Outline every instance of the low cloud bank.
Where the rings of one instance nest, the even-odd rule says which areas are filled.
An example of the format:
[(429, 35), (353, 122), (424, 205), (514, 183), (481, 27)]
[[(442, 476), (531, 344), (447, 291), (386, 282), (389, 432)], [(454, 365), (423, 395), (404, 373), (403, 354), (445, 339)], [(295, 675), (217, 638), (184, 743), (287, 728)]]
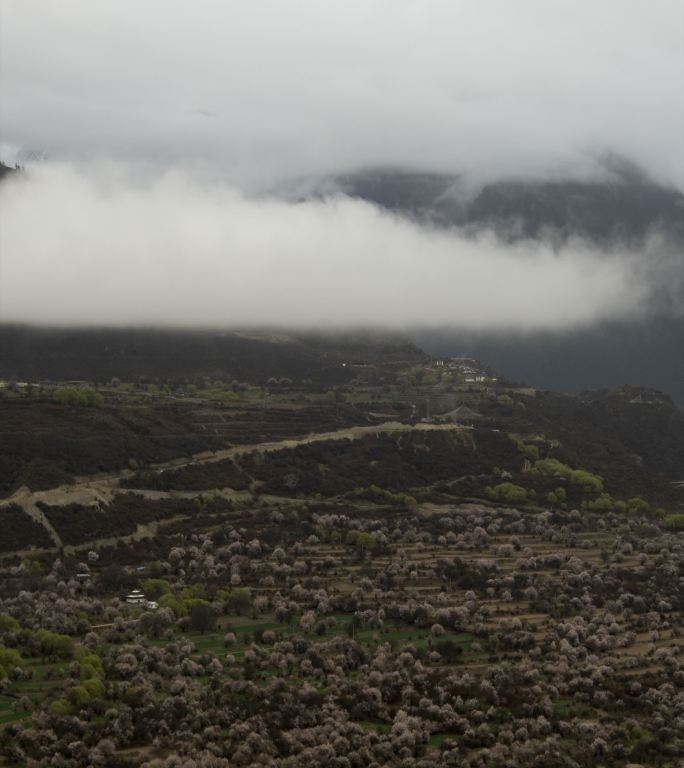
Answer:
[(275, 200), (251, 200), (230, 187), (199, 182), (178, 171), (151, 182), (135, 180), (121, 166), (86, 170), (64, 165), (45, 165), (0, 184), (0, 321), (56, 324), (156, 324), (199, 326), (265, 325), (335, 327), (365, 325), (398, 328), (438, 325), (485, 331), (561, 330), (647, 313), (670, 281), (668, 296), (679, 295), (669, 279), (676, 272), (671, 257), (644, 265), (645, 254), (599, 252), (580, 242), (557, 252), (542, 244), (505, 245), (490, 235), (471, 240), (454, 232), (433, 231), (388, 214), (366, 203), (345, 199), (289, 204)]

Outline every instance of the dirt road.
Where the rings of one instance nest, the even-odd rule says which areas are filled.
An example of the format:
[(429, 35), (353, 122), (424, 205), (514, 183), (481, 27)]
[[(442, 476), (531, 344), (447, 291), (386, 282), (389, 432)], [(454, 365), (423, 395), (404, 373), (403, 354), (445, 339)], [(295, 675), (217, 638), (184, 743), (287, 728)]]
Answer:
[[(132, 470), (122, 470), (116, 472), (77, 477), (73, 484), (37, 491), (22, 487), (11, 496), (1, 501), (3, 505), (16, 504), (34, 520), (44, 526), (57, 548), (63, 546), (59, 535), (36, 504), (42, 502), (51, 506), (62, 506), (74, 503), (84, 506), (106, 506), (117, 493), (121, 492), (119, 481), (132, 475)], [(271, 452), (323, 441), (340, 440), (355, 440), (366, 436), (402, 432), (437, 431), (460, 431), (468, 428), (453, 424), (420, 424), (411, 425), (398, 422), (386, 422), (378, 425), (349, 427), (337, 431), (313, 433), (304, 437), (237, 446), (214, 452), (206, 452), (153, 465), (149, 469), (161, 470), (233, 459), (255, 452)], [(182, 497), (195, 497), (197, 492), (137, 490), (128, 491), (147, 498)], [(245, 497), (249, 494), (233, 492), (227, 489), (215, 489), (222, 494), (237, 498)]]

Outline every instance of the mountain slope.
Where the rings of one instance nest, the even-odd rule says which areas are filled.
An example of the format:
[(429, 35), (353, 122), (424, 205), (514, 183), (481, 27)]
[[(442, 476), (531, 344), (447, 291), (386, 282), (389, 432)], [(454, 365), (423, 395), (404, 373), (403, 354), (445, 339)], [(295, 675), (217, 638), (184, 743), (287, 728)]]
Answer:
[(328, 383), (344, 382), (356, 375), (351, 366), (373, 364), (390, 374), (395, 363), (408, 364), (421, 362), (426, 355), (405, 339), (346, 334), (324, 336), (261, 332), (198, 331), (133, 328), (53, 328), (7, 325), (0, 325), (0, 378), (54, 379), (59, 380), (80, 379), (105, 381), (115, 377), (129, 381), (139, 377), (187, 379), (202, 377), (233, 378), (262, 384), (271, 377), (311, 378)]
[(471, 229), (492, 228), (507, 239), (517, 240), (551, 235), (560, 242), (577, 235), (603, 246), (616, 241), (638, 247), (655, 227), (669, 239), (684, 243), (684, 195), (677, 190), (656, 184), (636, 171), (622, 170), (598, 181), (504, 179), (485, 185), (475, 193), (469, 191), (462, 177), (454, 174), (388, 169), (371, 169), (292, 184), (285, 197), (303, 199), (341, 194), (373, 203), (387, 210), (433, 225), (465, 227)]

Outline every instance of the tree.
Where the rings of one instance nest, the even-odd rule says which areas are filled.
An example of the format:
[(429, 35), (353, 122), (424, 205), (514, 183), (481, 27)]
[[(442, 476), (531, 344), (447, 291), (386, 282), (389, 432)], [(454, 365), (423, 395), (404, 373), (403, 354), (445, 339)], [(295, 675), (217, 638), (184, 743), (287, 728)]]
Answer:
[(346, 539), (347, 543), (352, 545), (362, 550), (366, 550), (372, 547), (374, 541), (372, 535), (368, 533), (352, 529), (347, 532)]
[(6, 614), (0, 614), (0, 634), (19, 631), (20, 627), (19, 623), (13, 617)]
[(191, 607), (189, 613), (189, 626), (191, 630), (203, 633), (214, 629), (216, 624), (216, 613), (210, 604), (203, 603), (198, 603)]
[(169, 624), (166, 618), (166, 611), (162, 610), (144, 613), (140, 616), (139, 623), (140, 630), (147, 636), (154, 639), (160, 638)]
[(70, 387), (63, 387), (56, 390), (52, 398), (59, 404), (74, 407), (101, 407), (105, 401), (103, 397), (99, 392), (88, 386), (80, 388)]
[(136, 583), (136, 578), (120, 565), (112, 564), (103, 570), (100, 576), (100, 582), (105, 591), (110, 592), (116, 592), (134, 587)]
[(70, 714), (71, 710), (70, 704), (66, 699), (62, 698), (58, 698), (53, 701), (50, 706), (50, 710), (51, 714), (57, 717), (64, 717)]
[(526, 501), (528, 494), (525, 488), (509, 482), (505, 482), (492, 487), (486, 487), (486, 495), (493, 500), (500, 501), (511, 504), (522, 503)]
[(171, 586), (167, 580), (158, 578), (149, 578), (141, 581), (141, 589), (148, 598), (152, 600), (158, 600), (163, 595), (171, 592)]
[(88, 705), (91, 699), (91, 697), (84, 685), (74, 686), (69, 692), (68, 697), (70, 703), (77, 709), (81, 709)]
[(11, 670), (22, 666), (23, 661), (21, 656), (17, 650), (0, 645), (0, 679), (2, 679), (8, 675)]
[(36, 632), (36, 637), (39, 641), (42, 653), (47, 657), (58, 658), (64, 660), (68, 660), (74, 658), (75, 645), (73, 639), (66, 635), (56, 633), (41, 629)]
[(243, 588), (238, 588), (231, 590), (226, 598), (224, 606), (226, 611), (234, 613), (238, 615), (247, 611), (251, 605), (252, 599), (249, 589)]

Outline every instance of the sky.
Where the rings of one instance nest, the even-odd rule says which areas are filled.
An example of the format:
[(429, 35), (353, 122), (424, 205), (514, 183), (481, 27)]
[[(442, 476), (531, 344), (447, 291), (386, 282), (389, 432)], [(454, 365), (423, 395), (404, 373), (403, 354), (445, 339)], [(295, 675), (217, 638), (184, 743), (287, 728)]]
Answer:
[(674, 307), (684, 294), (682, 258), (654, 236), (643, 255), (571, 241), (559, 253), (543, 242), (512, 246), (485, 232), (475, 238), (414, 224), (359, 201), (326, 198), (297, 205), (254, 193), (292, 179), (381, 165), (461, 173), (474, 184), (503, 177), (593, 177), (607, 152), (628, 157), (656, 181), (684, 189), (684, 4), (679, 0), (477, 0), (116, 0), (0, 0), (0, 154), (8, 163), (45, 154), (27, 173), (0, 185), (0, 320), (62, 324), (291, 325), (320, 327), (369, 324), (399, 328), (452, 325), (473, 330), (561, 330), (643, 315), (664, 299)]
[(684, 188), (684, 4), (678, 0), (373, 0), (0, 0), (0, 133), (6, 157), (18, 149), (43, 151), (56, 160), (114, 159), (159, 169), (189, 164), (243, 187), (264, 185), (281, 178), (387, 164), (490, 176), (582, 173), (606, 150), (626, 155), (657, 179)]

